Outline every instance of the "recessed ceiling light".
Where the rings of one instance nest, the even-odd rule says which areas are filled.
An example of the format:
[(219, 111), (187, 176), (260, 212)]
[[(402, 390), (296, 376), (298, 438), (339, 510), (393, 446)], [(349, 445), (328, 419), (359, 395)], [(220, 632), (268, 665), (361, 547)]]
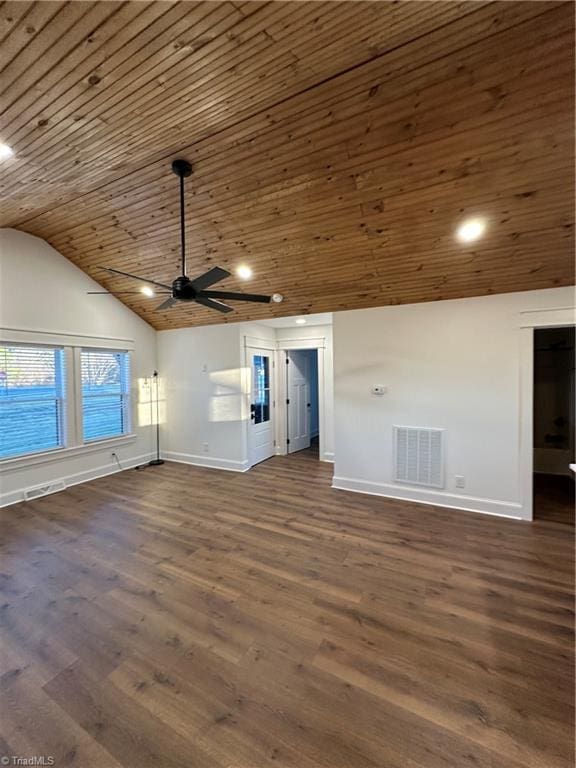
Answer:
[(239, 278), (246, 280), (252, 278), (252, 269), (246, 265), (242, 265), (237, 268), (236, 273)]
[(283, 300), (283, 295), (278, 293), (274, 293), (271, 298), (272, 298), (272, 301), (276, 303), (281, 303)]
[(307, 323), (306, 319), (302, 318), (297, 318), (295, 322), (297, 323), (295, 324), (302, 325)]
[(14, 152), (11, 147), (6, 144), (2, 143), (0, 143), (0, 159), (6, 159), (13, 156)]
[(457, 238), (462, 242), (472, 242), (480, 238), (484, 234), (486, 227), (485, 222), (481, 219), (469, 219), (461, 224), (457, 231)]
[(155, 294), (154, 290), (151, 287), (147, 286), (143, 286), (140, 290), (145, 296), (149, 297), (153, 297)]

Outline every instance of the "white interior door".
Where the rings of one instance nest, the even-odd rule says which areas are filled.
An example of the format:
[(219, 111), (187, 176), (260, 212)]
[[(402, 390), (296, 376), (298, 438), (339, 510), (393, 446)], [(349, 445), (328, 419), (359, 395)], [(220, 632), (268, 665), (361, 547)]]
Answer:
[(248, 349), (251, 371), (250, 414), (249, 436), (250, 456), (252, 466), (273, 456), (275, 452), (272, 392), (272, 352), (268, 350)]
[(287, 448), (289, 454), (310, 447), (310, 359), (307, 351), (299, 350), (292, 350), (287, 352), (287, 402), (288, 424), (288, 441)]

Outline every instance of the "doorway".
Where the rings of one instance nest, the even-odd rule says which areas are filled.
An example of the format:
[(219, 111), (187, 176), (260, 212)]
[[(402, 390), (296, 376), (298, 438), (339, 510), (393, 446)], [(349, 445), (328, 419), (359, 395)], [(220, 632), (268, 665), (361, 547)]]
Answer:
[(249, 348), (248, 355), (250, 370), (250, 416), (248, 440), (251, 466), (259, 463), (273, 456), (275, 452), (274, 411), (272, 393), (273, 351), (265, 349)]
[(575, 327), (535, 328), (534, 333), (533, 433), (533, 507), (535, 520), (545, 520), (574, 526), (575, 476), (569, 465), (574, 463), (575, 433), (574, 383), (575, 353)]
[(287, 426), (287, 453), (294, 453), (305, 450), (312, 452), (319, 458), (319, 365), (317, 349), (297, 349), (286, 351), (286, 404)]

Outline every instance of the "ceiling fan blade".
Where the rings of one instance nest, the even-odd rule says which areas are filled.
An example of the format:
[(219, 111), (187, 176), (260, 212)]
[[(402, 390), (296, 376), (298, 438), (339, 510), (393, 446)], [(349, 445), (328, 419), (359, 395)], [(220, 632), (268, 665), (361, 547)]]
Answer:
[[(140, 291), (121, 291), (117, 292), (101, 291), (88, 291), (87, 294), (90, 295), (110, 295), (114, 296), (123, 295), (139, 295), (146, 296)], [(172, 295), (167, 291), (162, 292), (154, 292), (153, 296), (154, 295)]]
[(221, 299), (225, 299), (250, 302), (269, 303), (271, 302), (271, 296), (233, 292), (219, 291), (213, 291), (209, 290), (207, 291), (202, 291), (201, 295), (211, 298)]
[(196, 302), (200, 304), (209, 308), (214, 309), (220, 312), (226, 313), (234, 311), (231, 307), (219, 301), (214, 300), (210, 298), (200, 295), (195, 298)]
[(198, 292), (230, 276), (231, 273), (226, 270), (219, 267), (215, 267), (191, 281), (191, 285), (194, 290)]
[(171, 296), (167, 299), (161, 304), (154, 309), (156, 310), (162, 310), (167, 309), (175, 305), (175, 304), (179, 301)]
[(113, 273), (134, 279), (136, 279), (150, 284), (155, 285), (171, 290), (171, 286), (146, 278), (138, 276), (118, 270), (101, 266), (99, 268)]

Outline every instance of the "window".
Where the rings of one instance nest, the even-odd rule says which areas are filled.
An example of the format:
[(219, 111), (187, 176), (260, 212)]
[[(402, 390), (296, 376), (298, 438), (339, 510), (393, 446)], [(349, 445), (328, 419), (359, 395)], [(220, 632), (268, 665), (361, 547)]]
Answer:
[(0, 460), (59, 448), (65, 446), (64, 425), (65, 369), (63, 349), (36, 346), (2, 345), (0, 349)]
[(252, 408), (255, 424), (259, 424), (270, 420), (270, 384), (269, 357), (262, 355), (254, 355), (253, 360), (253, 401)]
[(83, 440), (85, 442), (118, 436), (128, 433), (130, 429), (129, 418), (129, 399), (130, 385), (129, 354), (124, 352), (82, 349), (81, 355), (82, 408)]
[(84, 446), (87, 451), (96, 450), (93, 445), (96, 441), (131, 437), (130, 368), (130, 352), (96, 347), (82, 347), (80, 343), (71, 345), (68, 338), (61, 341), (57, 334), (30, 334), (24, 341), (8, 338), (0, 342), (0, 462), (33, 463), (54, 460), (54, 455), (43, 456), (51, 451), (57, 456), (59, 450), (74, 452)]

